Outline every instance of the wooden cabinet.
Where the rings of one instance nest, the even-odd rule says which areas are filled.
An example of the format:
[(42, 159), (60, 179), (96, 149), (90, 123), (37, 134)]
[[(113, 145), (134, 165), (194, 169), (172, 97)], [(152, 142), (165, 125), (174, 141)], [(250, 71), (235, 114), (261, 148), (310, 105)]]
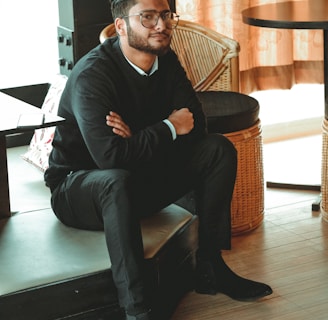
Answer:
[(60, 73), (68, 76), (76, 62), (84, 55), (93, 48), (99, 44), (99, 33), (105, 26), (113, 22), (111, 13), (109, 0), (58, 0), (59, 12), (59, 25), (57, 29), (59, 57)]

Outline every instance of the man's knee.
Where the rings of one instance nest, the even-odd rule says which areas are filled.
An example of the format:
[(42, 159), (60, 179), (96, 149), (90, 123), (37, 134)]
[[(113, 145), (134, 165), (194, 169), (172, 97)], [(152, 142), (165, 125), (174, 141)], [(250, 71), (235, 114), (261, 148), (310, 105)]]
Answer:
[(231, 161), (236, 162), (237, 160), (237, 151), (235, 147), (231, 141), (223, 135), (219, 134), (209, 134), (206, 139), (206, 143), (211, 151), (216, 153), (220, 155), (221, 157), (225, 157)]
[(201, 174), (208, 171), (212, 174), (217, 170), (231, 173), (233, 174), (237, 169), (237, 151), (233, 144), (225, 136), (218, 134), (209, 134), (197, 144), (194, 147), (194, 156), (192, 162), (191, 162), (198, 173), (198, 170)]
[(130, 172), (126, 170), (122, 169), (108, 169), (106, 170), (100, 170), (96, 173), (94, 177), (96, 181), (98, 181), (103, 191), (116, 191), (122, 188), (126, 188), (128, 181), (130, 177)]

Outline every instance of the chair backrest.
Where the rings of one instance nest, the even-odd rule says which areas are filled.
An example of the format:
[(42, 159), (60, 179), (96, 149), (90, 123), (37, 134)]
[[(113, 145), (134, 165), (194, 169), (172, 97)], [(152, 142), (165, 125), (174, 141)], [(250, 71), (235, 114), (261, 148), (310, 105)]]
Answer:
[[(193, 86), (196, 91), (239, 91), (239, 43), (235, 40), (225, 36), (215, 31), (190, 21), (180, 20), (178, 25), (174, 32), (172, 39), (171, 46), (176, 53), (190, 80)], [(112, 24), (103, 29), (100, 35), (100, 42), (104, 42), (107, 38), (116, 35), (115, 26)]]

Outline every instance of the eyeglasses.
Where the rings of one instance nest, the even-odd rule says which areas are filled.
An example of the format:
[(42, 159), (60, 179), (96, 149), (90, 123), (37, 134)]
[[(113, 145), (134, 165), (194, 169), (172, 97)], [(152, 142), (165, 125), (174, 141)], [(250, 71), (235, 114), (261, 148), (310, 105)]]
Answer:
[(160, 12), (153, 10), (146, 10), (139, 13), (127, 16), (123, 16), (122, 18), (127, 18), (133, 16), (139, 16), (140, 18), (140, 22), (144, 28), (154, 28), (158, 23), (160, 17), (166, 25), (170, 29), (174, 29), (178, 25), (179, 19), (179, 15), (168, 10), (167, 10)]

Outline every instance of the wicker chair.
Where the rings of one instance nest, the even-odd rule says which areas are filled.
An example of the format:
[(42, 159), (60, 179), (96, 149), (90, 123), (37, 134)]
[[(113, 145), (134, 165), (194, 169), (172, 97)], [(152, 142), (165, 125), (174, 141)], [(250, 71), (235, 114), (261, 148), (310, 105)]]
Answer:
[[(173, 34), (171, 46), (176, 53), (202, 103), (204, 111), (207, 117), (209, 132), (221, 133), (226, 135), (235, 146), (238, 152), (238, 165), (236, 182), (232, 202), (231, 212), (232, 222), (232, 234), (237, 235), (254, 229), (262, 222), (264, 214), (264, 185), (263, 172), (261, 128), (258, 116), (259, 106), (256, 100), (239, 92), (239, 46), (238, 42), (215, 31), (193, 22), (180, 20), (178, 25)], [(115, 27), (112, 23), (101, 31), (100, 42), (104, 42), (108, 38), (116, 34)], [(193, 198), (188, 198), (188, 202), (192, 202)], [(192, 209), (186, 205), (187, 209)]]

